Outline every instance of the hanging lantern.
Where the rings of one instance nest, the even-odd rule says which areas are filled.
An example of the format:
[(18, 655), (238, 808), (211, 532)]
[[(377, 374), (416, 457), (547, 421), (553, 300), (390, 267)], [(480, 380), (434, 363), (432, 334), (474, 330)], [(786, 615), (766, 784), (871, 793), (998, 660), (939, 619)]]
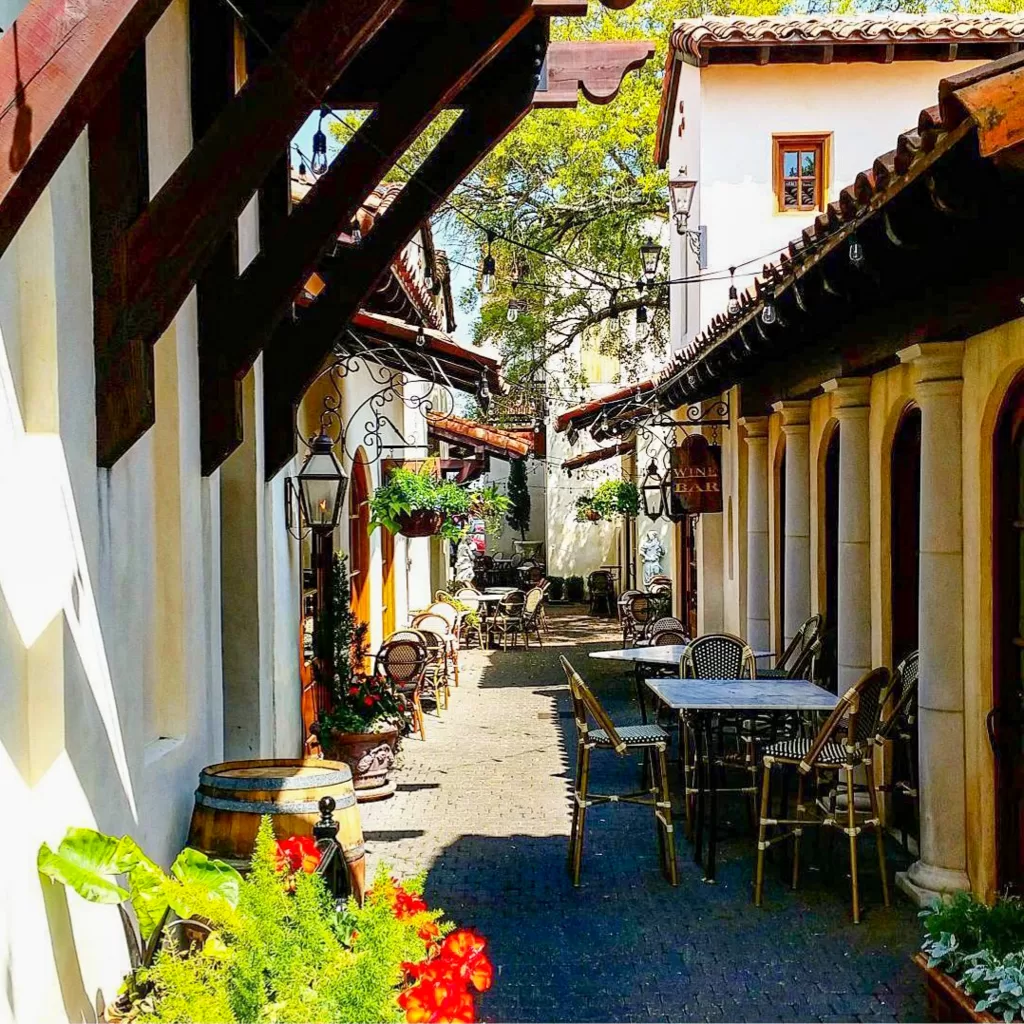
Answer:
[(656, 276), (662, 250), (662, 246), (652, 240), (650, 240), (640, 247), (640, 255), (643, 269), (648, 285), (653, 285)]
[(665, 512), (665, 496), (664, 481), (658, 470), (656, 462), (652, 459), (647, 473), (643, 480), (640, 488), (642, 505), (645, 516), (653, 521), (657, 521)]
[(731, 316), (739, 315), (741, 311), (741, 306), (738, 295), (738, 292), (734, 282), (735, 267), (730, 267), (730, 285), (728, 293), (727, 313)]
[(306, 525), (314, 529), (332, 530), (337, 526), (348, 483), (348, 479), (334, 453), (334, 442), (329, 435), (322, 433), (311, 440), (310, 451), (297, 477), (300, 513)]
[(494, 238), (494, 233), (488, 230), (487, 237), (487, 251), (483, 261), (482, 268), (481, 285), (480, 287), (481, 293), (487, 295), (492, 293), (495, 285), (496, 267), (496, 262), (491, 252), (491, 248)]

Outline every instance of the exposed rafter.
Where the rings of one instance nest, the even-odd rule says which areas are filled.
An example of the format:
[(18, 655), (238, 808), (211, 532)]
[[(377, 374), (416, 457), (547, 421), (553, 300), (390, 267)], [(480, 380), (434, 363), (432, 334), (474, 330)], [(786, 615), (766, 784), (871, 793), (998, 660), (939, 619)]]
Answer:
[(572, 108), (577, 106), (580, 90), (588, 101), (595, 104), (607, 104), (616, 97), (626, 75), (631, 71), (642, 67), (655, 51), (655, 44), (651, 41), (611, 41), (603, 42), (573, 41), (549, 43), (547, 58), (547, 79), (537, 91), (534, 98), (534, 108)]

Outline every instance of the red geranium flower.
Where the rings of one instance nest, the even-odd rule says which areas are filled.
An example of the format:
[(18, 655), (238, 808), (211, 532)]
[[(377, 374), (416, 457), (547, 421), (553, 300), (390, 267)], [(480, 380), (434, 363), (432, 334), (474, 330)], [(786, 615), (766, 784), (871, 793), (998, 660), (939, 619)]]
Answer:
[(364, 704), (367, 706), (372, 706), (374, 702), (373, 697), (369, 696), (364, 697)]
[(293, 836), (276, 842), (279, 871), (312, 873), (320, 863), (321, 853), (317, 847), (313, 838), (309, 836)]

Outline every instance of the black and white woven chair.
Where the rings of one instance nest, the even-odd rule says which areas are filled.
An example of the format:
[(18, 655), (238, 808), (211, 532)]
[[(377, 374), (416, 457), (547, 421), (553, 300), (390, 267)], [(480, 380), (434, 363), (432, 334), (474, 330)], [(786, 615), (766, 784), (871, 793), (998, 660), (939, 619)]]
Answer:
[[(568, 867), (574, 887), (579, 885), (587, 808), (596, 804), (613, 803), (632, 803), (653, 807), (662, 870), (672, 885), (677, 885), (678, 878), (667, 770), (666, 750), (670, 735), (655, 724), (616, 727), (597, 698), (563, 655), (560, 659), (569, 686), (577, 735), (576, 768), (574, 778), (574, 801), (568, 858)], [(642, 750), (650, 770), (645, 776), (653, 781), (649, 788), (625, 794), (594, 793), (589, 790), (592, 753), (596, 750), (609, 750), (621, 757), (631, 751)]]
[[(882, 823), (879, 816), (877, 789), (872, 783), (872, 754), (874, 750), (883, 692), (889, 681), (889, 669), (879, 668), (868, 673), (843, 695), (816, 736), (812, 738), (796, 737), (767, 746), (764, 750), (754, 899), (757, 906), (762, 904), (765, 851), (774, 845), (793, 840), (792, 888), (798, 887), (800, 840), (805, 828), (820, 826), (835, 827), (847, 835), (849, 848), (853, 920), (860, 923), (860, 902), (857, 839), (865, 829), (872, 829), (876, 835), (884, 905), (890, 905)], [(798, 781), (795, 818), (776, 818), (771, 815), (770, 792), (772, 772), (795, 769)], [(857, 811), (857, 799), (846, 799), (843, 811), (838, 811), (834, 795), (842, 784), (847, 794), (856, 793), (854, 774), (859, 771), (866, 772), (868, 780), (869, 812)], [(807, 800), (806, 785), (808, 776), (812, 777), (812, 792)], [(769, 829), (785, 829), (769, 837)]]
[(874, 742), (881, 748), (891, 742), (891, 755), (885, 759), (891, 763), (887, 780), (878, 784), (879, 792), (889, 795), (893, 806), (892, 821), (904, 824), (900, 829), (904, 847), (908, 846), (907, 810), (914, 829), (918, 828), (917, 739), (917, 700), (919, 653), (914, 650), (894, 670), (890, 684), (882, 698), (882, 717)]
[(773, 667), (760, 670), (757, 675), (761, 678), (796, 679), (809, 678), (813, 673), (813, 663), (821, 636), (823, 619), (820, 615), (813, 615), (806, 620), (797, 631), (781, 656)]

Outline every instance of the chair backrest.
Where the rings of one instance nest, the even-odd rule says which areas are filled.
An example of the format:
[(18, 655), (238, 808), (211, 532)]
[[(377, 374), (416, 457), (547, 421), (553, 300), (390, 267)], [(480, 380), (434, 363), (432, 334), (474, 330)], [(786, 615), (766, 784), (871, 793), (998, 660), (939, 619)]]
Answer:
[(681, 645), (685, 645), (689, 643), (690, 639), (682, 630), (673, 628), (666, 628), (652, 633), (651, 638), (651, 646)]
[(454, 629), (459, 617), (459, 612), (453, 605), (443, 600), (437, 600), (426, 609), (424, 613), (437, 615), (444, 619), (448, 624), (450, 632)]
[(524, 556), (519, 552), (515, 552), (510, 559), (510, 564), (513, 569), (518, 568), (524, 562)]
[(611, 586), (611, 576), (605, 571), (598, 570), (591, 573), (588, 577), (588, 586), (592, 593), (597, 594), (604, 594), (610, 592)]
[[(661, 616), (652, 620), (648, 625), (646, 632), (651, 638), (652, 642), (655, 635), (660, 632), (667, 631), (672, 631), (680, 633), (686, 636), (687, 631), (685, 626), (678, 618), (671, 616)], [(689, 637), (687, 636), (685, 642), (689, 642)]]
[(615, 752), (621, 756), (626, 752), (626, 745), (598, 699), (564, 656), (560, 656), (560, 661), (566, 676), (573, 705), (575, 722), (579, 736), (585, 739), (589, 731), (588, 716), (593, 719), (598, 728), (605, 732)]
[(680, 673), (683, 678), (710, 679), (728, 679), (753, 678), (755, 674), (755, 663), (753, 651), (743, 640), (729, 633), (703, 635), (691, 642), (681, 658)]
[(420, 684), (425, 673), (428, 657), (426, 648), (422, 640), (400, 639), (384, 642), (377, 654), (377, 671), (391, 683), (406, 687)]
[(427, 611), (416, 615), (411, 624), (413, 629), (420, 630), (429, 630), (443, 636), (448, 636), (451, 632), (450, 624), (446, 618), (431, 611)]
[(625, 607), (626, 612), (632, 619), (636, 623), (642, 625), (650, 622), (652, 609), (650, 599), (647, 594), (637, 592), (632, 594), (629, 601)]
[(804, 646), (787, 670), (786, 675), (787, 679), (811, 679), (815, 672), (811, 671), (822, 650), (823, 642), (821, 635), (817, 635), (812, 641)]
[[(818, 615), (811, 615), (798, 629), (783, 653), (776, 663), (776, 668), (791, 670), (795, 661), (805, 654), (807, 648), (816, 642), (820, 635), (822, 626), (822, 617)], [(790, 672), (790, 678), (799, 678), (794, 675)]]
[(480, 595), (475, 589), (461, 590), (457, 595), (457, 599), (464, 605), (466, 610), (472, 612), (479, 612), (481, 603), (479, 599)]
[(651, 578), (648, 584), (648, 589), (651, 589), (656, 586), (667, 586), (671, 589), (672, 582), (671, 577), (665, 574), (657, 574)]
[(906, 721), (913, 713), (916, 707), (918, 678), (919, 652), (915, 650), (902, 660), (893, 673), (889, 685), (881, 698), (883, 717), (875, 737), (876, 741), (880, 743), (888, 739), (900, 723)]
[(524, 607), (526, 596), (522, 591), (516, 590), (504, 595), (497, 605), (496, 613), (508, 617), (517, 617), (522, 615)]
[[(450, 594), (461, 599), (460, 595), (464, 592), (470, 592), (477, 593), (479, 592), (474, 584), (464, 581), (454, 581), (450, 587)], [(439, 591), (434, 600), (441, 600), (443, 592)]]
[(818, 733), (799, 767), (805, 773), (813, 769), (826, 743), (839, 742), (844, 746), (853, 764), (862, 759), (868, 746), (874, 739), (877, 729), (883, 691), (889, 682), (890, 674), (888, 668), (877, 668), (863, 675), (860, 680), (843, 694)]
[(386, 638), (386, 643), (402, 641), (421, 643), (427, 652), (428, 663), (432, 663), (442, 657), (444, 652), (444, 637), (428, 629), (410, 629), (397, 630)]
[(526, 593), (524, 600), (524, 613), (529, 616), (535, 616), (542, 603), (544, 598), (544, 591), (539, 587), (535, 587)]

